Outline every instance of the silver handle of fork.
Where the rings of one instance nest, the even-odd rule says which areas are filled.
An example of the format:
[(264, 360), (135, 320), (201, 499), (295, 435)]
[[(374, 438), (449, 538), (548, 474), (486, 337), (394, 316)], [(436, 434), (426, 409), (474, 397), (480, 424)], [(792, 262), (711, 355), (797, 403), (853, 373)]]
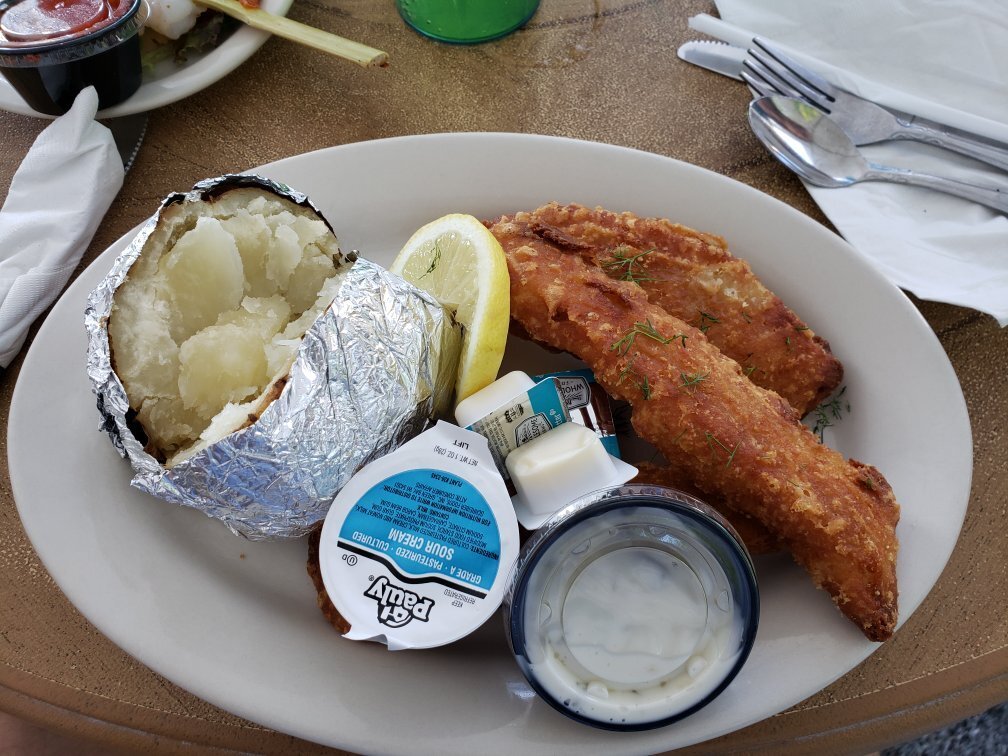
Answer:
[(922, 186), (975, 202), (1002, 212), (1008, 214), (1008, 185), (1004, 188), (979, 186), (953, 179), (870, 163), (864, 178), (868, 180), (879, 180), (902, 184)]
[(903, 116), (897, 116), (899, 128), (893, 137), (915, 140), (951, 150), (999, 168), (1008, 172), (1008, 148), (1002, 144), (921, 118), (914, 118)]

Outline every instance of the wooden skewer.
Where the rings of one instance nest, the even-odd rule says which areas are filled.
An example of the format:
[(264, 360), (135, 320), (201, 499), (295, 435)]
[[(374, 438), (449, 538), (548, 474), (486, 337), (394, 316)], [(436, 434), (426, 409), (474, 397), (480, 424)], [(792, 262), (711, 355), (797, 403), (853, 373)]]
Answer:
[(276, 35), (343, 58), (365, 67), (388, 65), (388, 56), (386, 52), (368, 46), (301, 23), (285, 17), (271, 14), (263, 10), (246, 8), (237, 0), (193, 0), (198, 4), (218, 11), (236, 19), (254, 28), (266, 31)]

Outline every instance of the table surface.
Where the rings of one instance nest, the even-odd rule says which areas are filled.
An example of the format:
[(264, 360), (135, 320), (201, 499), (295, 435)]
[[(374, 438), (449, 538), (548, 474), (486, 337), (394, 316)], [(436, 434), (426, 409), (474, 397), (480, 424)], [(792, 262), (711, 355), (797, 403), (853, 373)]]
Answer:
[[(392, 65), (383, 69), (363, 69), (275, 37), (229, 76), (185, 100), (152, 112), (143, 148), (82, 261), (81, 270), (118, 237), (150, 215), (164, 196), (199, 180), (331, 145), (415, 133), (478, 131), (539, 133), (615, 143), (681, 159), (747, 183), (827, 223), (798, 181), (770, 157), (748, 131), (744, 115), (749, 96), (743, 85), (685, 64), (674, 55), (679, 43), (695, 36), (686, 26), (689, 15), (715, 10), (702, 0), (546, 0), (526, 29), (497, 42), (471, 47), (436, 44), (406, 29), (389, 0), (297, 0), (290, 17), (389, 51)], [(687, 749), (686, 753), (765, 752), (864, 753), (914, 737), (1008, 699), (1008, 625), (1003, 608), (1008, 589), (1008, 380), (1008, 333), (988, 317), (964, 308), (914, 300), (942, 343), (961, 382), (972, 423), (975, 459), (970, 503), (958, 545), (934, 590), (893, 639), (837, 682), (789, 710), (730, 735)], [(0, 586), (0, 709), (55, 729), (98, 741), (113, 750), (303, 753), (333, 752), (233, 716), (178, 688), (124, 653), (78, 614), (44, 570), (22, 530), (10, 489), (5, 432), (0, 444), (0, 562), (5, 578)], [(17, 165), (46, 121), (0, 112), (5, 148), (0, 156), (0, 183), (5, 194)], [(23, 353), (0, 376), (0, 413), (5, 424)]]

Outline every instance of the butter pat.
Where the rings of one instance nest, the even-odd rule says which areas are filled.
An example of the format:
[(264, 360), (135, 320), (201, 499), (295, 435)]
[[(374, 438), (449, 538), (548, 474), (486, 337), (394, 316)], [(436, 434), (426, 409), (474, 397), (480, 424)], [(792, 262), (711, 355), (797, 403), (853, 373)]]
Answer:
[(536, 383), (526, 373), (519, 371), (512, 371), (504, 376), (459, 402), (455, 409), (455, 416), (457, 423), (460, 427), (467, 428), (496, 409), (533, 387)]
[(459, 403), (454, 412), (459, 425), (486, 437), (495, 464), (507, 485), (512, 486), (505, 464), (506, 457), (516, 448), (570, 420), (570, 416), (556, 380), (548, 378), (536, 383), (523, 372), (513, 371)]
[(505, 465), (518, 493), (512, 498), (519, 521), (527, 529), (536, 529), (553, 514), (582, 496), (598, 489), (622, 484), (636, 475), (637, 469), (608, 454), (596, 433), (582, 425), (574, 423), (565, 423), (522, 445), (507, 455)]

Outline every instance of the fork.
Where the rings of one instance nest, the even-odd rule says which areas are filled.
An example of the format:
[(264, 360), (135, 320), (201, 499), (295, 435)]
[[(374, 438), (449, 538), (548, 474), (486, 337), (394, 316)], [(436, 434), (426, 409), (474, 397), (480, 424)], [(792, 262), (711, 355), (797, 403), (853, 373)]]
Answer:
[(898, 111), (893, 111), (832, 85), (820, 76), (787, 56), (767, 41), (757, 37), (753, 39), (754, 47), (749, 48), (740, 76), (760, 96), (779, 94), (803, 99), (831, 116), (858, 145), (896, 139), (915, 140), (951, 150), (1008, 171), (1008, 145)]

